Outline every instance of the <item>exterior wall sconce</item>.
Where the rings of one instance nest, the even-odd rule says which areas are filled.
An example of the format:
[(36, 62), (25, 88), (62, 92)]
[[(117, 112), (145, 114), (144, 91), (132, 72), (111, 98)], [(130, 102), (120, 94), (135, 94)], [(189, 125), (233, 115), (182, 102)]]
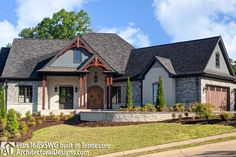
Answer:
[(98, 79), (97, 72), (95, 72), (94, 81), (96, 84), (98, 81)]
[(78, 90), (78, 87), (75, 87), (75, 91), (77, 94)]
[(57, 92), (57, 87), (55, 87), (55, 92)]

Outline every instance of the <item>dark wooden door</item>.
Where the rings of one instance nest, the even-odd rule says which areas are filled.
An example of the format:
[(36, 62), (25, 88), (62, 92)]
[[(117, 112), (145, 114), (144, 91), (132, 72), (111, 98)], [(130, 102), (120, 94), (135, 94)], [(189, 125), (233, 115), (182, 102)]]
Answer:
[(104, 107), (104, 93), (103, 89), (99, 86), (92, 86), (88, 88), (88, 93), (87, 100), (88, 100), (87, 104), (87, 108), (90, 109), (103, 109)]
[(212, 105), (213, 105), (214, 109), (219, 111), (223, 110), (227, 110), (228, 108), (227, 109), (228, 105), (228, 103), (229, 97), (228, 99), (229, 92), (228, 88), (224, 87), (212, 86), (209, 85), (205, 87), (207, 88), (206, 95), (206, 103), (208, 103)]
[(59, 109), (73, 109), (73, 87), (60, 87), (59, 90)]

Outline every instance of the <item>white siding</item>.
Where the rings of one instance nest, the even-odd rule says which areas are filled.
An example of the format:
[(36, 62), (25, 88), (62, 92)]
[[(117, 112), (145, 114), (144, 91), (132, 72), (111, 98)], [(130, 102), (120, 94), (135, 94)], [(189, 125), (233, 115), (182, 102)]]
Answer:
[[(230, 75), (230, 73), (226, 64), (226, 62), (224, 58), (221, 50), (219, 44), (217, 44), (210, 58), (204, 71), (205, 72), (211, 73), (212, 72), (217, 72), (223, 74)], [(220, 55), (220, 68), (218, 68), (216, 67), (216, 63), (215, 59), (216, 61), (215, 55), (217, 51)]]
[(144, 80), (143, 81), (143, 103), (153, 103), (153, 91), (152, 84), (158, 81), (160, 75), (163, 79), (163, 84), (166, 101), (168, 106), (175, 104), (175, 79), (169, 77), (168, 72), (158, 63), (160, 62), (156, 62), (152, 67), (147, 73)]

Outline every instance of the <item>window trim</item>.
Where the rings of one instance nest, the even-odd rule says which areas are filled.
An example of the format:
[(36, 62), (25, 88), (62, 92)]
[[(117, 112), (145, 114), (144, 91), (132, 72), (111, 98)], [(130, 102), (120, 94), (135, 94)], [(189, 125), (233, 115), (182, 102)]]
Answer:
[[(112, 87), (112, 102), (113, 104), (120, 104), (121, 103), (121, 86), (114, 86)], [(117, 92), (118, 90), (116, 90), (116, 94), (114, 94), (114, 92), (115, 91), (114, 88), (119, 89), (119, 94), (117, 94)], [(113, 102), (113, 96), (115, 96), (116, 97), (116, 102)], [(119, 96), (117, 97), (117, 95)], [(120, 96), (120, 97), (119, 97)], [(118, 100), (118, 101), (117, 101)]]
[(216, 50), (215, 57), (215, 66), (216, 68), (220, 68), (220, 53), (217, 51)]
[(154, 86), (157, 85), (157, 90), (158, 88), (158, 82), (153, 82), (152, 85), (152, 100), (154, 105), (156, 102), (154, 98)]
[[(20, 103), (33, 103), (33, 86), (31, 85), (19, 85), (18, 88), (18, 102)], [(31, 94), (29, 94), (29, 102), (26, 102), (27, 94), (27, 88), (31, 89), (31, 93), (30, 91)], [(23, 96), (23, 102), (21, 100), (20, 102), (20, 88), (23, 88), (24, 95), (22, 95), (21, 96)]]

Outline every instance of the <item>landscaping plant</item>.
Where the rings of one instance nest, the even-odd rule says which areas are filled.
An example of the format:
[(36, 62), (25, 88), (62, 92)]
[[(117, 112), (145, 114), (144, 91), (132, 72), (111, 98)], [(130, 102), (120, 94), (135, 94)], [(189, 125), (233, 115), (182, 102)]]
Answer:
[(234, 114), (229, 112), (221, 112), (219, 116), (220, 116), (221, 120), (223, 120), (228, 121), (228, 120), (233, 118), (234, 116)]
[(198, 118), (209, 119), (209, 117), (213, 117), (214, 115), (212, 107), (213, 106), (209, 104), (197, 103), (193, 103), (195, 104), (191, 104), (189, 108), (190, 113), (191, 112), (195, 112), (196, 114), (196, 116), (200, 117)]
[(128, 77), (127, 86), (127, 103), (126, 101), (127, 105), (126, 103), (127, 107), (128, 108), (133, 108), (132, 95), (132, 85), (129, 78)]
[(36, 118), (31, 116), (29, 119), (29, 120), (28, 124), (27, 122), (28, 126), (31, 126), (29, 127), (34, 126), (36, 125), (35, 119)]
[(28, 127), (25, 121), (22, 121), (19, 126), (19, 129), (22, 136), (23, 136), (27, 133), (28, 129)]
[(54, 114), (53, 119), (57, 122), (59, 122), (61, 118), (59, 117), (61, 116), (55, 115)]
[(7, 114), (7, 121), (6, 130), (10, 132), (11, 133), (16, 133), (18, 130), (19, 125), (18, 124), (16, 113), (14, 110), (15, 109), (9, 109), (8, 113)]
[(176, 118), (176, 114), (174, 113), (172, 113), (172, 118), (175, 119)]
[(156, 103), (156, 107), (158, 111), (163, 111), (167, 108), (166, 101), (164, 93), (163, 85), (162, 76), (159, 77), (158, 86), (157, 94)]
[(174, 106), (174, 111), (178, 112), (182, 112), (186, 109), (185, 108), (184, 104), (180, 103), (176, 103)]
[(6, 111), (5, 103), (4, 98), (4, 86), (2, 85), (0, 93), (0, 119), (5, 119), (7, 114)]
[(142, 107), (143, 112), (144, 111), (153, 112), (157, 111), (156, 110), (155, 106), (149, 103), (148, 103), (146, 104)]
[(30, 112), (31, 111), (27, 111), (25, 114), (25, 115), (28, 119), (32, 116)]

